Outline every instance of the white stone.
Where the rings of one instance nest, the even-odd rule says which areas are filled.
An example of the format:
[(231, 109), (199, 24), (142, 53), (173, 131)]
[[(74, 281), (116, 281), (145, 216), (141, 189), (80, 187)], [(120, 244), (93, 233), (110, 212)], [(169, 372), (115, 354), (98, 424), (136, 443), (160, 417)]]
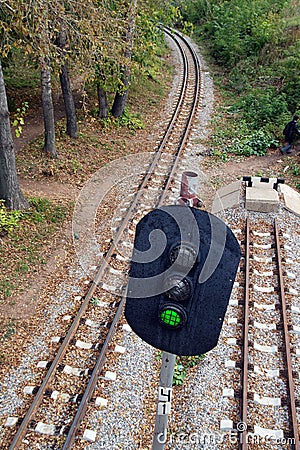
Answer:
[(125, 347), (118, 345), (116, 345), (114, 351), (115, 352), (123, 354), (125, 353), (126, 349)]
[(238, 306), (238, 300), (231, 300), (233, 299), (229, 300), (229, 305), (232, 306)]
[(51, 340), (52, 343), (59, 343), (61, 339), (61, 337), (59, 336), (54, 336)]
[(95, 442), (97, 433), (96, 432), (92, 430), (87, 429), (84, 431), (83, 438), (84, 440), (90, 442)]
[(87, 319), (85, 323), (86, 325), (93, 328), (97, 328), (99, 325), (99, 324), (89, 319)]
[(238, 319), (236, 318), (229, 317), (228, 320), (228, 324), (237, 324), (238, 323)]
[(124, 332), (125, 331), (131, 332), (132, 331), (131, 327), (127, 324), (123, 324), (122, 328)]
[(220, 421), (220, 430), (223, 431), (229, 431), (233, 430), (233, 421), (229, 419), (224, 419)]
[(12, 427), (16, 425), (18, 421), (18, 417), (8, 417), (5, 423), (5, 426), (10, 427)]
[(253, 272), (255, 275), (264, 277), (273, 276), (274, 272), (272, 270), (268, 271), (260, 272), (256, 269), (254, 269)]
[(62, 320), (64, 321), (68, 321), (72, 319), (72, 316), (70, 315), (67, 315), (63, 316)]
[(105, 374), (104, 378), (107, 380), (114, 381), (116, 380), (116, 372), (106, 371)]
[(222, 396), (225, 397), (235, 398), (234, 397), (234, 389), (230, 388), (224, 388), (222, 392)]
[(116, 287), (114, 286), (109, 285), (105, 283), (103, 283), (102, 286), (103, 289), (108, 291), (110, 292), (114, 292), (116, 291)]
[(300, 333), (300, 327), (298, 326), (293, 326), (293, 330), (295, 333), (299, 335)]
[(236, 345), (237, 343), (237, 339), (235, 338), (227, 338), (227, 343), (230, 345)]
[(269, 397), (264, 397), (266, 396), (261, 397), (257, 394), (255, 392), (254, 397), (254, 402), (255, 402), (261, 405), (268, 406), (281, 406), (281, 399), (279, 398), (273, 397), (275, 398)]
[(259, 292), (265, 293), (269, 293), (274, 292), (274, 287), (262, 287), (255, 285), (253, 287), (254, 291)]
[(269, 249), (271, 248), (271, 244), (261, 244), (253, 243), (253, 247), (256, 248), (265, 249)]
[(46, 424), (42, 422), (38, 422), (36, 427), (35, 430), (37, 432), (41, 434), (52, 435), (54, 435), (56, 430), (56, 429), (55, 425), (51, 424)]
[(276, 353), (278, 350), (278, 346), (274, 345), (275, 346), (264, 346), (259, 344), (255, 342), (254, 343), (254, 349), (255, 349), (262, 352), (269, 353)]
[(261, 323), (254, 321), (254, 324), (253, 324), (255, 328), (263, 330), (276, 330), (276, 324), (274, 323), (269, 324), (263, 323)]
[(289, 288), (289, 289), (288, 293), (293, 295), (297, 295), (298, 293), (298, 291), (297, 290), (293, 288)]
[(25, 386), (24, 391), (23, 389), (24, 394), (30, 395), (32, 394), (34, 389), (35, 389), (35, 386)]
[(59, 398), (59, 392), (55, 390), (56, 391), (53, 391), (51, 395), (51, 399), (55, 400), (53, 401), (57, 400), (58, 396)]
[(275, 310), (275, 305), (273, 304), (259, 304), (255, 302), (254, 303), (254, 307), (260, 310)]
[(255, 255), (253, 257), (254, 262), (255, 261), (264, 263), (268, 263), (272, 262), (272, 258), (271, 257), (267, 258), (259, 257)]
[(267, 232), (258, 232), (254, 230), (252, 231), (253, 235), (261, 237), (267, 237), (271, 236), (271, 234)]
[(72, 367), (68, 365), (65, 365), (63, 371), (64, 373), (72, 375), (79, 376), (81, 375), (82, 369)]
[(277, 440), (283, 439), (284, 438), (284, 434), (282, 430), (274, 430), (260, 427), (260, 426), (255, 425), (254, 428), (254, 434), (262, 437), (266, 437), (267, 436), (268, 438), (272, 437)]
[(236, 362), (232, 360), (226, 360), (225, 363), (225, 367), (231, 369), (235, 369), (236, 367)]
[(101, 408), (101, 409), (107, 407), (108, 403), (108, 400), (104, 398), (100, 397), (97, 397), (95, 401), (95, 405)]
[(76, 347), (83, 349), (89, 349), (93, 346), (92, 345), (91, 343), (87, 343), (79, 340), (77, 340), (75, 344)]
[(48, 361), (40, 361), (39, 363), (38, 361), (37, 368), (41, 368), (45, 369), (47, 367)]
[(294, 313), (300, 314), (300, 308), (299, 307), (291, 306), (291, 311)]

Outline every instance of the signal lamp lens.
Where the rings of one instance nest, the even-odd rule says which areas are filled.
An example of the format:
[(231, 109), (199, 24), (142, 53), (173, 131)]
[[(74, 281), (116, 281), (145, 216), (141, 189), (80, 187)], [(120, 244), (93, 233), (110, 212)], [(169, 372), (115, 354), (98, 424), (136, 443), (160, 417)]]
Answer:
[(171, 329), (178, 329), (185, 325), (187, 321), (187, 317), (186, 312), (180, 305), (166, 304), (160, 309), (159, 314), (159, 319), (161, 324)]
[(174, 246), (171, 251), (169, 256), (170, 262), (176, 266), (177, 268), (188, 269), (190, 270), (194, 265), (197, 257), (197, 252), (195, 248), (190, 245), (184, 243), (184, 244), (179, 245), (181, 244)]
[(192, 283), (186, 278), (182, 278), (182, 275), (176, 274), (167, 278), (164, 283), (165, 292), (167, 296), (171, 299), (175, 301), (182, 302), (190, 299), (192, 295)]

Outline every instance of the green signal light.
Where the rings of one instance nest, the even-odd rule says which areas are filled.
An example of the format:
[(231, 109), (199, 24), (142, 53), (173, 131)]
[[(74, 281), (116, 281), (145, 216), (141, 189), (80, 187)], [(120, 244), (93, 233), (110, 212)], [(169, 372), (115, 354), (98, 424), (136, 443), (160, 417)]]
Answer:
[(175, 327), (179, 326), (181, 322), (181, 318), (179, 314), (177, 312), (170, 309), (167, 309), (161, 313), (161, 319), (163, 323), (170, 326)]
[(162, 307), (159, 312), (159, 319), (161, 324), (169, 328), (173, 329), (177, 329), (182, 327), (187, 321), (187, 316), (185, 310), (179, 305), (167, 304)]

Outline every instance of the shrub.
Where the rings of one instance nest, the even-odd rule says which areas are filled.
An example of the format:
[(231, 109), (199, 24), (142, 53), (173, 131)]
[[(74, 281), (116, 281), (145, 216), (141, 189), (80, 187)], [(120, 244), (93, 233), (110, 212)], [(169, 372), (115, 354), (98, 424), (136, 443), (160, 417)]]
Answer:
[(241, 110), (244, 118), (247, 122), (248, 127), (254, 129), (258, 129), (266, 126), (269, 122), (276, 123), (281, 122), (282, 116), (286, 114), (288, 110), (287, 107), (286, 97), (284, 93), (280, 94), (272, 87), (267, 88), (269, 89), (257, 88), (253, 89), (244, 97), (233, 105), (231, 109), (236, 111)]
[(0, 200), (0, 232), (9, 232), (19, 225), (19, 223), (22, 217), (22, 212), (18, 210), (11, 211), (6, 208), (4, 203), (6, 202), (4, 200)]
[(262, 130), (258, 130), (251, 134), (240, 139), (235, 140), (227, 147), (227, 151), (237, 154), (247, 156), (253, 156), (251, 155), (260, 156), (264, 156), (268, 148), (278, 145), (278, 141), (269, 134)]

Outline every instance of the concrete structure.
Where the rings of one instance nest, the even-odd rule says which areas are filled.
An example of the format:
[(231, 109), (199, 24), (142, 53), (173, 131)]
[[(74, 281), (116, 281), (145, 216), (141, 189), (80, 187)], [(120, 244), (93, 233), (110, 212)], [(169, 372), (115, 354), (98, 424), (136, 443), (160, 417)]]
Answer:
[(279, 209), (279, 196), (277, 191), (271, 188), (267, 188), (263, 189), (260, 187), (246, 187), (246, 195), (245, 206), (247, 210), (268, 213), (273, 212), (277, 212)]
[(242, 199), (243, 201), (243, 185), (245, 185), (245, 208), (250, 211), (255, 211), (263, 213), (277, 213), (281, 204), (288, 210), (300, 217), (300, 193), (289, 186), (284, 184), (284, 180), (279, 178), (256, 177), (246, 176), (241, 180), (232, 183), (219, 189), (216, 194), (213, 203), (211, 211), (214, 214), (227, 209), (239, 207)]
[(241, 191), (242, 181), (237, 181), (219, 189), (216, 194), (212, 207), (211, 212), (215, 214), (220, 211), (227, 209), (232, 208), (239, 206)]

